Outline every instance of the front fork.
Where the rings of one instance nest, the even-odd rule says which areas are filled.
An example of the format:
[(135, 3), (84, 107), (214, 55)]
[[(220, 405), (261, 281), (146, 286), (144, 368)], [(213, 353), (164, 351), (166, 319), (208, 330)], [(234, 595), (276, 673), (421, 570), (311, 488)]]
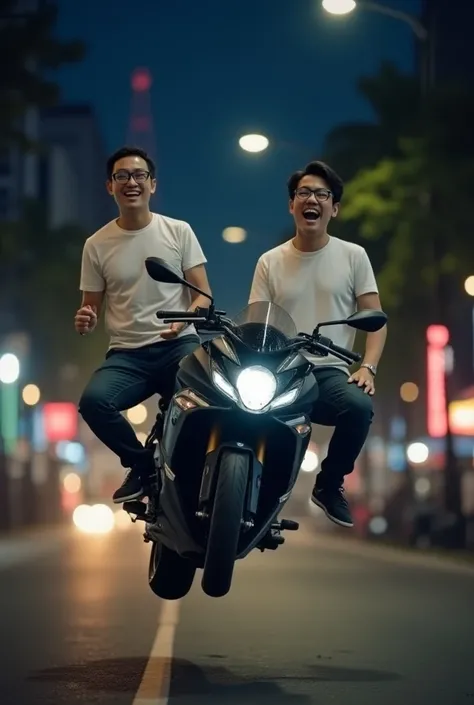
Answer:
[(242, 523), (244, 530), (248, 530), (254, 526), (255, 518), (257, 512), (265, 452), (265, 445), (263, 440), (258, 444), (257, 453), (249, 446), (240, 442), (227, 442), (220, 444), (220, 436), (219, 429), (214, 427), (210, 435), (207, 450), (205, 463), (199, 495), (198, 508), (195, 515), (200, 519), (209, 519), (211, 514), (213, 500), (217, 481), (219, 460), (222, 451), (235, 449), (240, 453), (245, 453), (249, 455), (251, 464), (250, 475), (250, 482), (248, 487)]

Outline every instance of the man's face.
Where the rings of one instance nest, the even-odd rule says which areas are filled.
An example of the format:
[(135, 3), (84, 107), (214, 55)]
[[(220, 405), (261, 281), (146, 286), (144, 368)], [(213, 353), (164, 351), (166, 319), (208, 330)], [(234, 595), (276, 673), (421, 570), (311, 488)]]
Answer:
[(147, 162), (142, 158), (138, 156), (127, 156), (115, 162), (111, 181), (106, 182), (108, 191), (114, 198), (118, 206), (121, 211), (126, 210), (148, 207), (150, 196), (156, 191), (156, 179), (151, 179), (148, 169)]
[(329, 221), (338, 214), (339, 204), (334, 204), (333, 197), (327, 184), (321, 177), (309, 175), (305, 175), (299, 182), (293, 200), (290, 200), (289, 209), (294, 218), (297, 229), (300, 233), (310, 235), (323, 234), (326, 232)]

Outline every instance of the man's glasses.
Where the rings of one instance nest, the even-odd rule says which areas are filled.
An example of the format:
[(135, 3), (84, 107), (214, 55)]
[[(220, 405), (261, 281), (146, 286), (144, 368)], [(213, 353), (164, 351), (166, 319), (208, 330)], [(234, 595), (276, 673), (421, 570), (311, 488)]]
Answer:
[(316, 189), (311, 189), (304, 187), (296, 189), (295, 196), (300, 200), (305, 200), (309, 199), (313, 194), (318, 202), (325, 202), (332, 196), (332, 192), (330, 190), (322, 188)]
[(112, 174), (112, 178), (119, 183), (126, 183), (133, 177), (136, 183), (145, 183), (150, 176), (150, 172), (143, 170), (130, 171), (126, 170), (120, 170)]

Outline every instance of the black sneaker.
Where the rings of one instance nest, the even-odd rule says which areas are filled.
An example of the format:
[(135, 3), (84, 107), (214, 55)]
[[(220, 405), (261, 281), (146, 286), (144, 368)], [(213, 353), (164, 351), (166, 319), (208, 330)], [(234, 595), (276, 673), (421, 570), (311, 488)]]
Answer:
[(352, 517), (347, 500), (344, 495), (344, 490), (342, 487), (336, 488), (320, 488), (314, 487), (311, 497), (312, 502), (322, 509), (329, 519), (338, 525), (349, 528), (354, 526)]
[(127, 473), (123, 483), (114, 493), (112, 498), (114, 503), (122, 503), (142, 497), (144, 493), (142, 479), (139, 471), (135, 469), (130, 469)]

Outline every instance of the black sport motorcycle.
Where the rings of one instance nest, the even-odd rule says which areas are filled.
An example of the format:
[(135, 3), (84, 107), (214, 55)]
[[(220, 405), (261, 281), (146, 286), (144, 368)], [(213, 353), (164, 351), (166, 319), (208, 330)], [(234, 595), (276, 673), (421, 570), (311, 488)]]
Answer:
[[(337, 346), (318, 332), (322, 326), (342, 324), (364, 331), (376, 331), (385, 325), (388, 317), (382, 311), (366, 310), (355, 313), (347, 319), (320, 323), (311, 335), (297, 332), (294, 322), (282, 308), (268, 301), (249, 304), (233, 321), (215, 307), (213, 298), (209, 295), (210, 307), (192, 312), (158, 311), (156, 316), (168, 323), (179, 321), (193, 323), (199, 332), (214, 335), (182, 360), (177, 377), (177, 390), (170, 402), (160, 400), (160, 411), (146, 445), (154, 450), (156, 473), (145, 490), (149, 502), (128, 501), (123, 506), (133, 519), (146, 521), (145, 541), (152, 542), (149, 570), (149, 584), (154, 593), (165, 599), (180, 599), (190, 591), (197, 568), (203, 569), (201, 585), (207, 596), (220, 597), (229, 593), (236, 559), (243, 559), (254, 549), (275, 549), (285, 541), (280, 532), (300, 528), (297, 522), (277, 519), (294, 487), (311, 435), (310, 408), (319, 395), (312, 364), (300, 352), (305, 351), (321, 356), (334, 355), (349, 364), (361, 360), (361, 355)], [(207, 296), (186, 281), (159, 258), (149, 257), (145, 263), (149, 275), (156, 281), (187, 286)]]

